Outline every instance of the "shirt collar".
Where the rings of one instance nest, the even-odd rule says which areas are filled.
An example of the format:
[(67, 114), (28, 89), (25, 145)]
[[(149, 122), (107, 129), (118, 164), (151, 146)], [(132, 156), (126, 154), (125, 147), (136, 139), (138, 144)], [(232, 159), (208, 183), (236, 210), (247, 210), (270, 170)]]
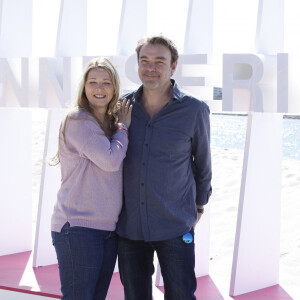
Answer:
[(184, 96), (180, 90), (177, 83), (176, 83), (174, 79), (171, 79), (171, 83), (173, 86), (173, 90), (171, 100), (174, 99), (180, 101), (178, 102), (182, 102), (183, 100), (183, 96)]
[[(174, 100), (178, 100), (180, 102), (184, 101), (183, 100), (183, 96), (184, 96), (180, 90), (178, 86), (178, 85), (174, 79), (170, 79), (171, 83), (173, 87), (172, 95), (170, 101), (171, 103)], [(143, 90), (143, 85), (141, 85), (135, 93), (135, 94), (134, 98), (138, 101), (140, 101)]]

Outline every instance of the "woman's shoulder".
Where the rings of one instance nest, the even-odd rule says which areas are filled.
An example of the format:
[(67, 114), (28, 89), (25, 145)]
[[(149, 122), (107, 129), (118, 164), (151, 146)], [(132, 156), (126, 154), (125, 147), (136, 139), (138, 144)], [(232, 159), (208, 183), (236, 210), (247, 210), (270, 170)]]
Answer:
[(82, 108), (78, 107), (74, 107), (69, 111), (68, 116), (67, 114), (68, 119), (75, 120), (90, 120), (94, 121), (95, 119), (91, 113)]
[(77, 130), (86, 134), (89, 132), (92, 133), (102, 134), (103, 130), (99, 125), (96, 119), (92, 113), (86, 110), (79, 107), (74, 107), (69, 113), (67, 117), (67, 127), (72, 127), (75, 134)]
[(82, 135), (88, 135), (88, 132), (92, 132), (97, 131), (101, 128), (100, 127), (97, 122), (93, 115), (89, 112), (81, 108), (77, 107), (76, 107), (69, 111), (69, 112), (67, 116), (66, 125), (68, 129), (69, 134), (74, 134), (75, 136)]

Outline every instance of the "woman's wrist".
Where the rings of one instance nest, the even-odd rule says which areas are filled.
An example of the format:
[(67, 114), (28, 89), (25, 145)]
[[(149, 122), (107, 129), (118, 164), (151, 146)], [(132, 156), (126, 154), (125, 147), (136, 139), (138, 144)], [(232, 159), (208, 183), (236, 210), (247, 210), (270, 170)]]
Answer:
[(118, 129), (123, 129), (127, 131), (128, 131), (128, 126), (125, 124), (121, 122), (120, 122), (116, 123), (117, 130)]
[(122, 133), (127, 135), (128, 137), (128, 127), (123, 123), (119, 122), (115, 124), (116, 128), (116, 130)]

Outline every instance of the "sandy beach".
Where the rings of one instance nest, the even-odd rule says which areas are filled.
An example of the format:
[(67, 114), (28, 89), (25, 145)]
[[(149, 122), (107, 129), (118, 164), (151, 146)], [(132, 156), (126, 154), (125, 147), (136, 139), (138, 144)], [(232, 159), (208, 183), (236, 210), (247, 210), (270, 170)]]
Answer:
[[(243, 150), (231, 149), (225, 149), (212, 146), (213, 179), (212, 183), (213, 187), (213, 193), (211, 199), (211, 233), (210, 256), (210, 276), (224, 297), (229, 293), (232, 259), (235, 235), (243, 161)], [(289, 295), (295, 299), (300, 299), (300, 205), (300, 161), (286, 158), (282, 158), (282, 191), (281, 214), (281, 237), (280, 260), (280, 285)], [(42, 163), (44, 141), (46, 122), (46, 110), (40, 110), (33, 113), (33, 197), (34, 203), (33, 208), (34, 224), (36, 219), (39, 188)], [(229, 295), (227, 299), (232, 299)]]
[[(232, 258), (234, 246), (235, 232), (240, 192), (241, 177), (243, 162), (243, 150), (230, 149), (212, 148), (213, 170), (213, 192), (211, 200), (211, 240), (210, 251), (211, 255), (210, 268), (210, 275), (223, 295), (228, 295), (231, 274)], [(300, 208), (299, 195), (300, 197), (300, 161), (286, 158), (282, 158), (282, 191), (281, 212), (280, 263), (280, 285), (289, 295), (295, 299), (300, 299)]]

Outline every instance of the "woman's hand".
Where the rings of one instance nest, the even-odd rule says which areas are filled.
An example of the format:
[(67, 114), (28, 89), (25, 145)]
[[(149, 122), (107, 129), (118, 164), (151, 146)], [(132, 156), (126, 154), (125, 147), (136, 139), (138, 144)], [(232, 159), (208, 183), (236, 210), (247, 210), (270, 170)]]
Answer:
[(130, 100), (128, 100), (125, 98), (118, 102), (117, 107), (118, 122), (124, 124), (129, 128), (131, 121), (132, 104), (130, 104)]

